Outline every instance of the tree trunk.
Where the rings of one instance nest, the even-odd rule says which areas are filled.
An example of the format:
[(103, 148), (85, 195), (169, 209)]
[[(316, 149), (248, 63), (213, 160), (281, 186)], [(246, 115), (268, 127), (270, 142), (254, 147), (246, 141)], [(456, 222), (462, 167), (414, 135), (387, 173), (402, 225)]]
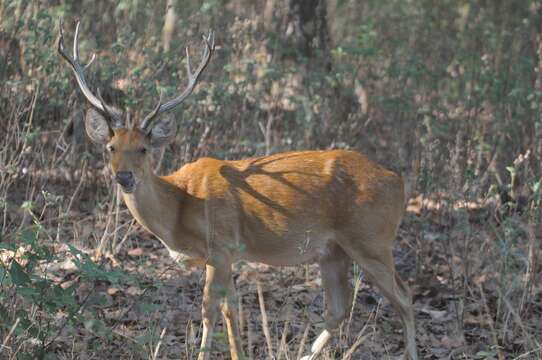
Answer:
[(311, 60), (307, 63), (315, 65), (312, 60), (320, 60), (318, 65), (324, 65), (324, 69), (329, 72), (332, 65), (329, 55), (330, 44), (331, 40), (329, 34), (327, 19), (327, 7), (326, 0), (289, 0), (288, 7), (286, 33), (286, 37), (291, 39), (293, 46), (301, 56)]
[(163, 48), (164, 52), (168, 52), (170, 48), (171, 41), (177, 19), (177, 16), (175, 12), (174, 4), (174, 0), (167, 0), (166, 11), (164, 22), (162, 37)]
[[(317, 148), (326, 148), (333, 147), (341, 126), (355, 107), (355, 101), (345, 92), (339, 79), (329, 81), (333, 76), (333, 60), (331, 54), (332, 43), (327, 18), (327, 0), (289, 0), (286, 17), (285, 35), (287, 40), (295, 50), (296, 59), (301, 69), (305, 90), (306, 104), (305, 108), (307, 123), (305, 137), (308, 147)], [(319, 99), (317, 103), (315, 98)]]

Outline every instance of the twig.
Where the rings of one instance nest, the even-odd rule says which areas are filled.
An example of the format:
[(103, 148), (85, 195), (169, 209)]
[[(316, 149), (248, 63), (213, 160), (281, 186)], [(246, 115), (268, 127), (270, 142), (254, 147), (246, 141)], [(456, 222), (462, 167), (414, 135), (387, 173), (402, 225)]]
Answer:
[(529, 220), (529, 224), (527, 225), (525, 230), (528, 235), (529, 242), (528, 247), (528, 252), (527, 265), (524, 276), (524, 285), (520, 305), (519, 314), (527, 314), (529, 310), (531, 295), (532, 297), (532, 291), (535, 280), (536, 271), (538, 263), (538, 258), (535, 251), (536, 237), (534, 231), (534, 224), (531, 224), (532, 220)]
[(281, 338), (278, 351), (277, 352), (277, 360), (280, 360), (282, 356), (283, 353), (285, 353), (287, 348), (286, 339), (288, 333), (288, 329), (290, 324), (290, 322), (288, 319), (285, 323), (283, 332)]
[(350, 308), (349, 316), (348, 319), (346, 323), (347, 324), (345, 334), (347, 335), (349, 334), (353, 316), (356, 303), (356, 299), (358, 294), (361, 287), (362, 279), (362, 273), (360, 272), (359, 276), (357, 276), (355, 281), (353, 293), (352, 291), (352, 302)]
[(160, 335), (160, 336), (159, 340), (155, 348), (152, 359), (155, 360), (159, 357), (158, 356), (159, 350), (166, 332), (166, 329), (168, 329), (164, 327)]
[(298, 350), (296, 355), (296, 359), (301, 359), (301, 358), (303, 355), (304, 350), (306, 342), (307, 341), (310, 328), (310, 322), (307, 322), (301, 341), (299, 345)]
[(242, 295), (241, 297), (238, 293), (237, 299), (238, 303), (238, 314), (239, 332), (239, 336), (243, 337), (244, 328), (245, 324), (245, 319), (242, 301)]
[(8, 347), (5, 345), (8, 343), (13, 333), (18, 325), (20, 321), (20, 318), (18, 317), (12, 326), (10, 330), (4, 340), (0, 349), (0, 353), (2, 353), (3, 349)]
[(498, 341), (497, 333), (495, 329), (494, 322), (489, 309), (486, 298), (485, 293), (481, 284), (478, 284), (482, 300), (484, 310), (485, 310), (486, 315), (492, 337), (492, 338), (494, 345), (495, 350), (496, 348), (498, 358), (499, 360), (503, 360), (505, 359), (500, 348)]
[(250, 320), (251, 316), (250, 317), (250, 310), (247, 310), (249, 313), (247, 317), (249, 321), (247, 321), (247, 345), (248, 359), (250, 360), (254, 360), (253, 351), (254, 339), (252, 322)]
[(87, 163), (86, 158), (83, 162), (83, 165), (80, 180), (78, 184), (71, 197), (67, 207), (65, 211), (65, 215), (68, 215), (70, 211), (74, 201), (80, 190), (84, 182), (85, 178), (84, 174), (86, 173)]
[(274, 357), (272, 344), (270, 332), (268, 325), (268, 322), (262, 288), (260, 281), (257, 281), (257, 290), (259, 302), (260, 309), (262, 317), (262, 325), (267, 345), (269, 357), (274, 360)]
[(114, 251), (115, 247), (116, 248), (118, 236), (118, 225), (120, 221), (120, 216), (119, 212), (120, 208), (120, 198), (121, 194), (120, 187), (116, 186), (115, 208), (115, 217), (113, 237), (112, 242), (110, 247), (110, 251)]
[(510, 302), (506, 295), (502, 293), (502, 298), (508, 310), (512, 316), (512, 317), (523, 333), (526, 339), (529, 344), (529, 346), (533, 346), (533, 342), (538, 348), (542, 346), (538, 340), (537, 339), (532, 337), (529, 332), (525, 327), (521, 318), (521, 317)]
[(119, 253), (124, 243), (129, 237), (135, 224), (135, 219), (132, 219), (129, 223), (128, 228), (126, 232), (123, 237), (119, 243), (113, 250), (113, 255), (115, 255)]
[(358, 336), (356, 340), (344, 355), (341, 360), (350, 360), (355, 351), (367, 338), (370, 334), (363, 335), (365, 332), (369, 324), (373, 319), (374, 318), (376, 318), (376, 314), (378, 310), (378, 307), (370, 313), (368, 318), (363, 327), (358, 334)]
[(539, 352), (542, 352), (542, 347), (540, 347), (535, 349), (534, 349), (518, 356), (512, 359), (512, 360), (523, 359), (527, 357), (532, 354)]
[(342, 360), (350, 360), (355, 351), (370, 335), (371, 334), (368, 334), (362, 335), (363, 329), (356, 340), (348, 350), (342, 358)]

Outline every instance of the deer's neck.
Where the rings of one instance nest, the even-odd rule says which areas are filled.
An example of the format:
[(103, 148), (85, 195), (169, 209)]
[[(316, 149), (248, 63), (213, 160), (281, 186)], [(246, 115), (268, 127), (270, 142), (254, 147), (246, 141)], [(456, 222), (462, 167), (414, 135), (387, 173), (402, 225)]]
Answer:
[(150, 172), (137, 185), (136, 190), (130, 194), (123, 193), (124, 200), (130, 212), (139, 223), (156, 236), (167, 246), (170, 251), (184, 253), (190, 256), (205, 257), (205, 248), (200, 240), (194, 237), (192, 231), (184, 224), (186, 199), (187, 197), (183, 187), (176, 184), (174, 185), (165, 178), (160, 177)]

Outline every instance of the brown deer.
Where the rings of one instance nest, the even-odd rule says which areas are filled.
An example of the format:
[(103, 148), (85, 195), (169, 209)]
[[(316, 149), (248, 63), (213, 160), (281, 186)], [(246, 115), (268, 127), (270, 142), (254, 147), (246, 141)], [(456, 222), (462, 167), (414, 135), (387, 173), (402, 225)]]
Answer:
[(98, 92), (96, 97), (89, 89), (79, 60), (78, 47), (79, 23), (74, 36), (73, 56), (68, 55), (64, 48), (62, 26), (58, 40), (58, 51), (71, 67), (82, 92), (91, 105), (85, 120), (86, 131), (94, 143), (105, 144), (110, 155), (113, 174), (122, 191), (127, 207), (138, 222), (162, 241), (173, 255), (181, 253), (206, 265), (202, 312), (203, 330), (199, 360), (209, 360), (214, 325), (221, 307), (228, 334), (231, 356), (234, 360), (243, 358), (237, 322), (235, 292), (232, 276), (232, 263), (241, 260), (260, 262), (276, 266), (287, 266), (311, 263), (319, 263), (325, 293), (326, 313), (326, 328), (315, 341), (306, 360), (316, 358), (345, 318), (352, 302), (349, 273), (352, 263), (356, 262), (396, 309), (402, 321), (407, 358), (417, 360), (414, 317), (409, 288), (396, 272), (392, 252), (396, 232), (404, 211), (405, 198), (402, 177), (385, 169), (357, 152), (340, 150), (291, 152), (235, 161), (202, 158), (166, 176), (154, 175), (150, 153), (151, 149), (164, 146), (173, 140), (176, 134), (175, 123), (161, 114), (179, 105), (193, 90), (201, 74), (208, 64), (215, 47), (213, 32), (204, 38), (204, 47), (201, 63), (193, 73), (187, 50), (188, 85), (178, 96), (164, 103), (160, 100), (155, 109), (137, 125), (126, 125), (121, 113), (105, 103)]

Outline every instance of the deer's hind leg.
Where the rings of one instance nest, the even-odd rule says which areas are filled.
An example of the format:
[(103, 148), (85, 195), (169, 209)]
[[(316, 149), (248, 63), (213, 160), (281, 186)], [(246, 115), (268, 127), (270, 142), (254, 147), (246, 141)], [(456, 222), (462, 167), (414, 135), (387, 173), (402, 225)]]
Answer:
[(240, 330), (238, 324), (238, 314), (236, 309), (237, 303), (237, 295), (232, 276), (230, 276), (229, 287), (225, 298), (222, 305), (222, 312), (225, 325), (226, 325), (230, 350), (231, 358), (233, 360), (239, 360), (245, 358), (242, 350), (241, 343)]
[(352, 291), (349, 276), (349, 272), (352, 264), (352, 260), (338, 245), (332, 244), (327, 254), (320, 259), (319, 264), (324, 292), (326, 308), (325, 313), (325, 328), (320, 334), (311, 346), (311, 351), (310, 355), (303, 357), (302, 360), (311, 360), (317, 358), (330, 340), (347, 315), (352, 303)]
[(384, 245), (394, 243), (387, 238), (378, 239), (376, 238), (371, 241), (352, 241), (348, 239), (339, 239), (340, 243), (343, 248), (358, 264), (364, 271), (371, 282), (376, 285), (398, 313), (402, 321), (406, 348), (407, 359), (414, 360), (418, 359), (417, 355), (415, 335), (415, 325), (413, 308), (410, 290), (408, 286), (400, 277), (396, 272), (393, 258), (391, 245), (387, 246)]

